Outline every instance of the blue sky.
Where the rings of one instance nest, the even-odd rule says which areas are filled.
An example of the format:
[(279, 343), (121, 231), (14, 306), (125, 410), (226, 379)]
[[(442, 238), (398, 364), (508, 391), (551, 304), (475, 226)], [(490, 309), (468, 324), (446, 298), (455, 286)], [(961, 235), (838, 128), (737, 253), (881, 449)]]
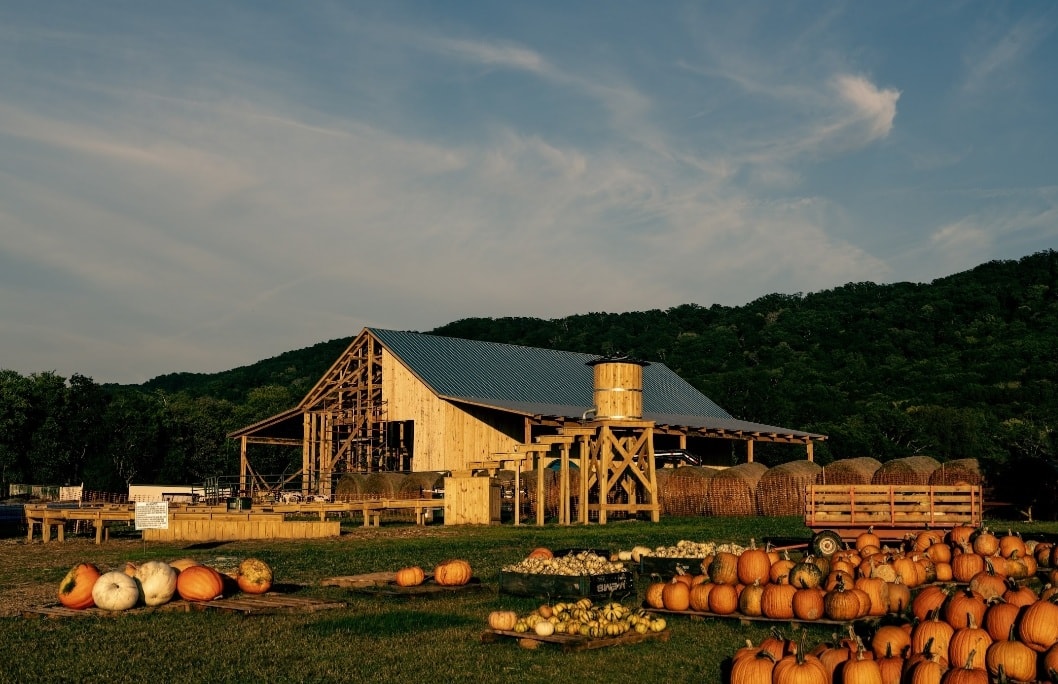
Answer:
[(814, 292), (853, 282), (927, 282), (994, 259), (1014, 259), (1058, 246), (1058, 87), (1058, 4), (1051, 2), (549, 2), (200, 2), (45, 2), (0, 4), (0, 369), (87, 375), (99, 382), (140, 382), (167, 372), (225, 370), (373, 326), (420, 331), (472, 316), (560, 317), (577, 313), (663, 309), (688, 303), (739, 306), (770, 293)]

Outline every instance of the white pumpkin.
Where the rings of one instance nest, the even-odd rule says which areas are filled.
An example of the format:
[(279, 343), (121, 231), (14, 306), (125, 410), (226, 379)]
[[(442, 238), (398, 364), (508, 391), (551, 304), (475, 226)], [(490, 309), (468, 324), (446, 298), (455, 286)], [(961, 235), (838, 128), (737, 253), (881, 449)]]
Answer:
[(554, 634), (555, 630), (555, 624), (547, 620), (541, 620), (535, 624), (534, 629), (535, 633), (540, 636), (550, 636)]
[(175, 593), (178, 573), (174, 568), (167, 563), (160, 561), (154, 560), (145, 562), (137, 567), (134, 576), (140, 585), (145, 605), (150, 606), (161, 605), (170, 601)]
[(92, 595), (96, 606), (109, 611), (122, 611), (134, 607), (140, 599), (140, 587), (136, 579), (126, 574), (122, 571), (110, 571), (102, 575), (93, 586)]

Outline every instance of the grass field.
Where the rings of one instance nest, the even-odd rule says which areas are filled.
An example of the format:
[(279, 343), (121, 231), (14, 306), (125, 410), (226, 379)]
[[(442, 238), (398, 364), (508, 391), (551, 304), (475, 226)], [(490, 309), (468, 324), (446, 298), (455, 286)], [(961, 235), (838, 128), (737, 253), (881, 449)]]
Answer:
[[(568, 654), (549, 646), (532, 651), (521, 649), (513, 640), (484, 645), (480, 640), (489, 611), (502, 607), (527, 612), (542, 601), (497, 593), (500, 567), (521, 560), (532, 547), (628, 549), (635, 545), (672, 545), (681, 539), (747, 542), (750, 537), (809, 535), (799, 518), (666, 518), (658, 524), (633, 520), (589, 527), (527, 526), (455, 527), (391, 524), (375, 529), (345, 526), (341, 538), (298, 542), (235, 542), (189, 546), (145, 544), (136, 537), (118, 538), (98, 547), (87, 537), (45, 544), (17, 539), (0, 540), (0, 682), (317, 682), (348, 681), (426, 683), (435, 682), (722, 682), (722, 663), (749, 638), (755, 643), (768, 634), (767, 625), (742, 626), (738, 621), (672, 618), (671, 639)], [(251, 555), (272, 563), (278, 583), (299, 585), (298, 595), (345, 601), (347, 608), (313, 613), (245, 616), (220, 612), (151, 613), (55, 619), (21, 617), (21, 609), (54, 602), (57, 585), (72, 564), (89, 560), (104, 570), (123, 568), (125, 562), (189, 557), (224, 569)], [(453, 557), (466, 558), (487, 588), (481, 592), (423, 597), (377, 597), (319, 585), (323, 578), (389, 570), (417, 563), (429, 571), (437, 561)], [(828, 629), (817, 626), (808, 631), (812, 644), (830, 637)], [(1015, 529), (1057, 532), (1058, 525), (1012, 525)], [(649, 578), (639, 578), (639, 596), (624, 603), (638, 604)], [(1008, 523), (996, 522), (994, 528), (1006, 530)]]

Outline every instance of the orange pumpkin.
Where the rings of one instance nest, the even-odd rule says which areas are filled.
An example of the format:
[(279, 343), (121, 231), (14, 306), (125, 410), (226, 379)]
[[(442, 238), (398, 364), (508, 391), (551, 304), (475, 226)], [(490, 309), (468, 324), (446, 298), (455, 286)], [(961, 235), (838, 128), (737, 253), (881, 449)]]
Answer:
[(92, 563), (78, 563), (70, 569), (61, 582), (58, 589), (58, 598), (61, 604), (68, 608), (79, 610), (88, 608), (94, 605), (92, 593), (95, 584), (101, 575), (99, 568)]
[(662, 602), (665, 609), (673, 611), (683, 611), (688, 609), (690, 604), (689, 601), (690, 588), (688, 584), (675, 578), (664, 586), (662, 593)]
[(467, 561), (459, 559), (451, 559), (439, 563), (434, 569), (434, 580), (438, 585), (445, 586), (459, 586), (467, 584), (470, 580), (472, 576), (472, 570), (470, 565)]
[(214, 569), (204, 565), (194, 565), (181, 570), (177, 577), (177, 592), (181, 598), (187, 601), (209, 601), (222, 596), (224, 584), (222, 575)]
[(239, 588), (242, 592), (250, 594), (264, 594), (271, 589), (274, 578), (272, 568), (264, 561), (254, 558), (247, 558), (242, 561), (237, 569), (236, 581)]
[(537, 547), (530, 551), (527, 558), (536, 559), (550, 559), (554, 557), (553, 553), (550, 549), (543, 547)]
[(395, 582), (398, 586), (405, 587), (419, 586), (425, 579), (425, 574), (421, 567), (417, 566), (411, 566), (398, 570), (395, 574)]

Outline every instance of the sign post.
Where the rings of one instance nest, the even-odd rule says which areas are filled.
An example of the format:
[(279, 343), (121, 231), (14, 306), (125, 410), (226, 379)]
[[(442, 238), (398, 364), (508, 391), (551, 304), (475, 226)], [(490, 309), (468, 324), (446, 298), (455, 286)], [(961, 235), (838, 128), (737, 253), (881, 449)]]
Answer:
[(135, 529), (138, 531), (146, 529), (168, 529), (169, 516), (168, 505), (168, 501), (156, 501), (152, 502), (136, 502), (135, 507)]

